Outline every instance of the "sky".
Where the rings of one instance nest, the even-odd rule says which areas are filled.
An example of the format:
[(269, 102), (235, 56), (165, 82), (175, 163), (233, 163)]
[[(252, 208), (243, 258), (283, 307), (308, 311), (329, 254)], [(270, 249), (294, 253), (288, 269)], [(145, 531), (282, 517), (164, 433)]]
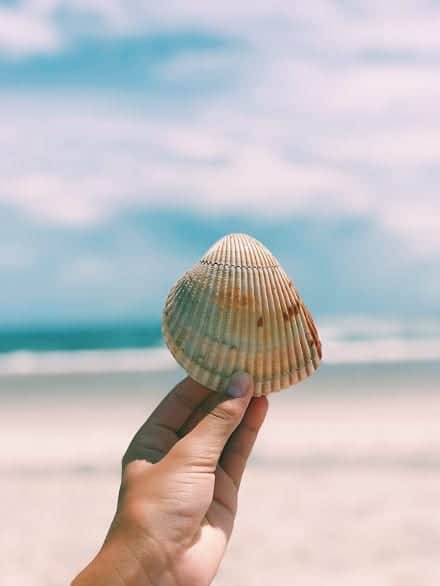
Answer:
[(266, 2), (253, 1), (213, 3), (104, 0), (3, 0), (0, 4), (0, 325), (142, 319), (158, 318), (170, 285), (218, 238), (232, 231), (248, 232), (269, 246), (293, 279), (315, 314), (439, 315), (440, 279), (440, 198), (438, 193), (440, 146), (440, 3), (433, 0)]

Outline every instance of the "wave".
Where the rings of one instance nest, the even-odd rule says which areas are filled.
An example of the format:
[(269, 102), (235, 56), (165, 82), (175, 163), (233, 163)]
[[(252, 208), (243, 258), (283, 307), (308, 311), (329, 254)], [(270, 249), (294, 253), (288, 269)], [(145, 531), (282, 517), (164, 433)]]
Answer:
[(375, 339), (345, 342), (341, 341), (329, 341), (325, 349), (325, 359), (327, 363), (336, 364), (373, 363), (402, 362), (435, 361), (440, 360), (440, 337), (427, 340), (398, 338), (380, 339)]
[[(0, 377), (11, 376), (73, 374), (124, 373), (147, 372), (161, 372), (172, 371), (178, 367), (166, 347), (138, 349), (104, 350), (37, 352), (17, 351), (0, 354)], [(363, 340), (345, 340), (323, 335), (324, 363), (337, 365), (348, 364), (424, 361), (433, 361), (440, 360), (440, 337), (433, 337), (426, 339), (414, 339), (394, 337)]]
[(175, 369), (176, 365), (169, 352), (166, 348), (136, 349), (69, 351), (39, 352), (16, 351), (0, 354), (0, 376), (23, 375), (89, 374), (102, 373), (155, 372), (163, 372)]

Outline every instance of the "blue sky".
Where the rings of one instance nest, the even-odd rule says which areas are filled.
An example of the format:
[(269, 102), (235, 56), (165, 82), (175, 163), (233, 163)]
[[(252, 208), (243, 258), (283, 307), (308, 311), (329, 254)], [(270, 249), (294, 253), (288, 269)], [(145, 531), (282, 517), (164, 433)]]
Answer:
[(438, 314), (440, 243), (439, 159), (440, 155), (440, 79), (437, 72), (440, 55), (440, 5), (431, 1), (309, 2), (299, 6), (284, 2), (200, 3), (196, 1), (160, 3), (107, 0), (32, 0), (0, 4), (0, 323), (94, 321), (158, 317), (168, 287), (217, 238), (230, 231), (246, 231), (263, 240), (281, 260), (317, 314)]

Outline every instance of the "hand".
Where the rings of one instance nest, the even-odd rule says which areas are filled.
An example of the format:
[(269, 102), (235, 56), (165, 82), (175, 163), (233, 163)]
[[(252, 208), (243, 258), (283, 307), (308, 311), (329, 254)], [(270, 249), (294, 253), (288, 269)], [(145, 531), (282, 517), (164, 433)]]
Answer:
[(123, 469), (117, 511), (102, 549), (88, 567), (73, 582), (72, 586), (188, 586), (207, 586), (211, 584), (223, 556), (232, 531), (237, 505), (238, 491), (247, 460), (267, 410), (266, 397), (252, 398), (252, 378), (242, 373), (232, 376), (226, 396), (213, 393), (188, 377), (178, 384), (160, 404), (134, 437), (123, 459)]

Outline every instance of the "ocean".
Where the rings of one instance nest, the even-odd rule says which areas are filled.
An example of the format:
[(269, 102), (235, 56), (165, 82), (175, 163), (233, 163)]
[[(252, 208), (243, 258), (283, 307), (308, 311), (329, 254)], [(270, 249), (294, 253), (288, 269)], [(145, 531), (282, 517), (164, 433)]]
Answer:
[[(147, 322), (107, 324), (3, 328), (0, 332), (0, 377), (13, 376), (94, 373), (165, 372), (175, 369), (175, 363), (162, 341), (160, 320)], [(322, 317), (317, 322), (323, 345), (324, 361), (330, 365), (427, 362), (440, 361), (440, 318), (427, 318), (416, 320), (388, 319), (359, 316)]]

